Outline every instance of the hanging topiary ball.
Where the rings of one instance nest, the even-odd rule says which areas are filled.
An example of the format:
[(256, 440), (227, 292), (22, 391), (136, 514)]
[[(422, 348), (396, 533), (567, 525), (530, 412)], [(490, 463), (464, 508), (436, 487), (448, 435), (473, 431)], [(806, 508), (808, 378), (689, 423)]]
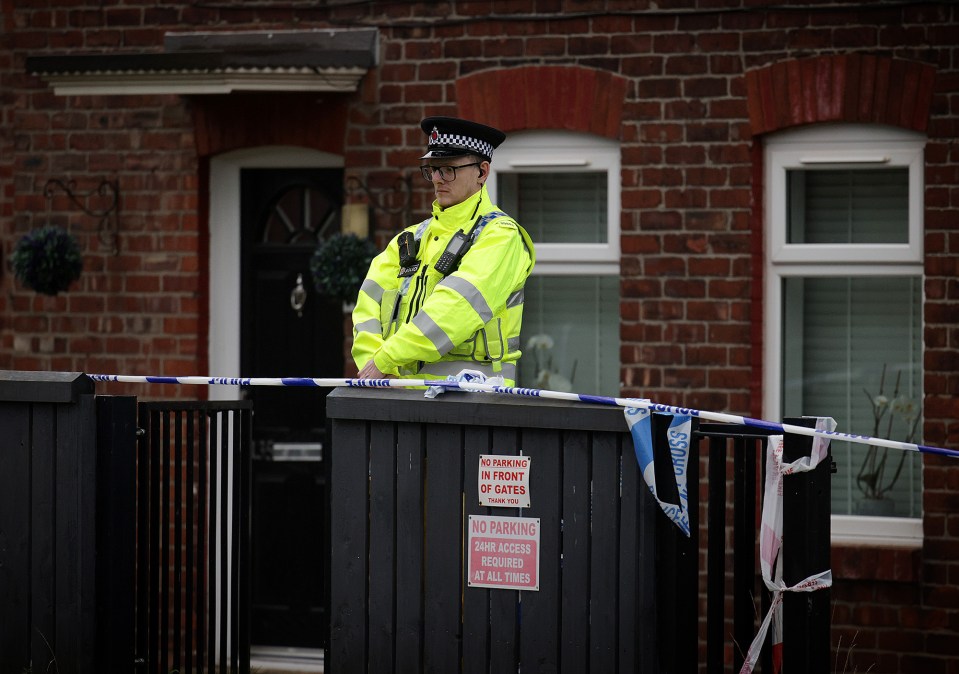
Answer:
[(17, 279), (27, 287), (46, 295), (54, 296), (65, 290), (80, 277), (83, 265), (82, 255), (76, 239), (63, 228), (49, 225), (31, 231), (20, 239), (15, 248), (12, 257), (13, 270)]
[(376, 253), (375, 245), (368, 239), (362, 239), (353, 234), (335, 234), (319, 243), (310, 260), (310, 268), (315, 288), (319, 293), (347, 301), (355, 300), (371, 262)]

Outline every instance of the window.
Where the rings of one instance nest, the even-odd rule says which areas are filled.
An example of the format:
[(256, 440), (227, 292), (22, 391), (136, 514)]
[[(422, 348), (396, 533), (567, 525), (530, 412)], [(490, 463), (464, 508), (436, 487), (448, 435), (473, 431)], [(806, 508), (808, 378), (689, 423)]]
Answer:
[[(769, 416), (833, 416), (841, 431), (920, 443), (922, 386), (922, 135), (883, 127), (839, 125), (807, 128), (774, 135), (766, 143), (767, 308), (764, 401)], [(909, 543), (921, 537), (921, 464), (917, 453), (869, 448), (860, 444), (834, 442), (832, 452), (839, 471), (833, 476), (832, 506), (834, 538), (857, 540), (880, 538), (886, 543)], [(862, 516), (884, 516), (883, 520), (864, 520)]]
[(589, 135), (563, 132), (530, 131), (512, 134), (495, 153), (489, 191), (494, 202), (524, 225), (536, 245), (537, 264), (526, 288), (522, 341), (524, 354), (519, 363), (518, 385), (602, 395), (619, 395), (619, 284), (620, 152), (618, 143)]

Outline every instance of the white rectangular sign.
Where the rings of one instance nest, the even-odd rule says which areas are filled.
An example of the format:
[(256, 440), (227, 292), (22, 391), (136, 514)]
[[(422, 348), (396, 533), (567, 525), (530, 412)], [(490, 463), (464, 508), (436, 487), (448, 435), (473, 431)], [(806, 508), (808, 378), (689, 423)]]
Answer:
[(497, 507), (517, 507), (526, 508), (530, 507), (529, 475), (531, 462), (529, 456), (495, 455), (479, 455), (478, 483), (479, 505)]
[(539, 590), (540, 518), (531, 518), (470, 515), (468, 525), (468, 586), (518, 590)]

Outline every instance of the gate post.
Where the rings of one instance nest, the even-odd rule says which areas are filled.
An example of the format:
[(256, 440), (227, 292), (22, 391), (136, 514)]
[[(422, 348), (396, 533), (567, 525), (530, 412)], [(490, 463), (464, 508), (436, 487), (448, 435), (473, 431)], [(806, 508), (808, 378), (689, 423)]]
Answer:
[[(786, 586), (793, 586), (815, 574), (830, 569), (831, 533), (831, 453), (813, 471), (791, 474), (784, 480), (783, 523), (783, 538), (785, 549), (783, 571), (783, 580)], [(790, 671), (809, 674), (830, 671), (830, 632), (831, 626), (830, 607), (831, 589), (824, 588), (811, 592), (786, 592), (783, 603), (783, 657)], [(810, 455), (812, 438), (793, 434), (784, 434), (784, 462), (790, 462)], [(816, 419), (805, 417), (783, 420), (788, 424), (815, 428)]]
[(59, 373), (0, 371), (0, 469), (0, 588), (4, 589), (0, 609), (0, 672), (19, 672), (33, 665), (34, 671), (45, 671), (54, 658), (61, 674), (94, 672), (95, 609), (96, 449), (93, 381), (81, 373)]
[(136, 454), (136, 415), (137, 399), (133, 396), (96, 396), (97, 435), (96, 504), (96, 546), (97, 554), (96, 581), (96, 626), (95, 663), (98, 670), (113, 672), (134, 672), (135, 578)]

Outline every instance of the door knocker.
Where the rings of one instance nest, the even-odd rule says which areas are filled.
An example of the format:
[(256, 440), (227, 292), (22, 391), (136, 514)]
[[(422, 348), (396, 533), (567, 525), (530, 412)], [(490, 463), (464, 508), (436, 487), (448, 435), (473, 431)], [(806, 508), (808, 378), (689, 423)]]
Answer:
[(307, 296), (307, 292), (303, 284), (302, 274), (301, 273), (297, 275), (296, 284), (290, 294), (290, 304), (292, 309), (297, 312), (297, 316), (301, 318), (302, 316), (302, 310), (306, 302)]

